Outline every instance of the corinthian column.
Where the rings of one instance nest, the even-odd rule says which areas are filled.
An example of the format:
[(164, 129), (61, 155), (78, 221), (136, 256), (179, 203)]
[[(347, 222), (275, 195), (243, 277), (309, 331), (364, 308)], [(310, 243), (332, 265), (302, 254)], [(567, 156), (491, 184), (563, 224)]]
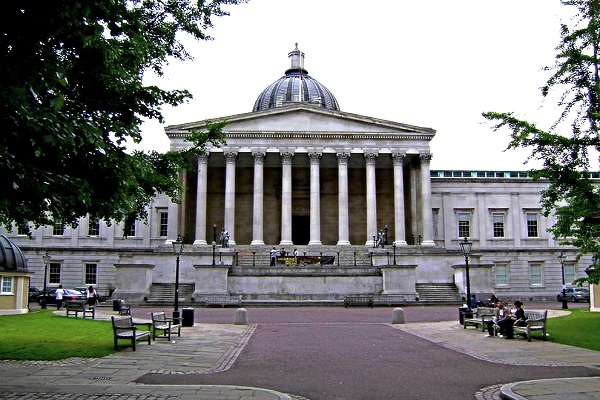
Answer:
[(229, 245), (235, 245), (235, 172), (237, 152), (231, 151), (227, 151), (223, 154), (226, 160), (226, 170), (225, 193), (225, 204), (224, 227), (230, 234)]
[(320, 234), (320, 160), (323, 154), (319, 152), (310, 152), (308, 155), (310, 162), (310, 238), (309, 245), (321, 245)]
[(393, 161), (394, 181), (394, 199), (395, 227), (394, 242), (397, 246), (402, 245), (407, 245), (406, 239), (405, 226), (404, 192), (403, 169), (405, 154), (393, 153), (391, 156)]
[(282, 203), (281, 228), (281, 240), (280, 245), (293, 245), (292, 238), (292, 161), (294, 154), (290, 152), (282, 152), (280, 154), (282, 162), (282, 191), (281, 195)]
[(263, 170), (266, 153), (258, 151), (252, 153), (254, 160), (254, 177), (253, 210), (253, 236), (251, 245), (264, 245), (263, 236), (263, 183)]
[(208, 155), (202, 155), (198, 157), (197, 195), (196, 196), (196, 220), (194, 245), (207, 245), (206, 236), (206, 221), (207, 185), (207, 171)]
[(341, 152), (336, 154), (338, 161), (338, 212), (339, 216), (338, 227), (338, 240), (337, 245), (350, 245), (349, 238), (349, 232), (348, 189), (348, 161), (350, 157), (350, 152)]
[(422, 204), (421, 215), (423, 238), (422, 246), (434, 246), (435, 244), (433, 240), (433, 219), (431, 203), (431, 185), (430, 168), (429, 166), (432, 158), (432, 154), (420, 154), (421, 170), (420, 168), (421, 176), (421, 194)]
[(377, 234), (377, 219), (376, 184), (376, 160), (379, 154), (375, 153), (365, 153), (364, 155), (366, 166), (366, 200), (367, 222), (367, 236), (366, 245), (368, 246), (373, 244), (372, 236)]

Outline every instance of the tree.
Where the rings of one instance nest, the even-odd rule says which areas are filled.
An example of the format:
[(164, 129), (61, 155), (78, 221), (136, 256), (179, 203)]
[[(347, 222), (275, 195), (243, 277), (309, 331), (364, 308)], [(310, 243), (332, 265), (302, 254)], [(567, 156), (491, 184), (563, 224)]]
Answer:
[[(599, 126), (600, 120), (600, 81), (599, 77), (600, 15), (600, 0), (561, 0), (563, 5), (575, 8), (576, 14), (572, 21), (573, 27), (561, 23), (561, 41), (558, 47), (554, 65), (544, 69), (551, 72), (551, 76), (541, 90), (544, 98), (554, 91), (561, 93), (557, 104), (561, 112), (552, 126), (547, 130), (542, 130), (532, 123), (519, 119), (512, 113), (485, 112), (483, 116), (494, 123), (493, 129), (507, 128), (512, 132), (508, 150), (526, 146), (533, 150), (528, 160), (535, 159), (543, 161), (543, 167), (532, 172), (535, 179), (547, 179), (549, 186), (542, 194), (542, 204), (545, 215), (555, 212), (557, 222), (549, 230), (562, 244), (577, 246), (583, 253), (600, 254), (600, 225), (590, 222), (592, 217), (600, 211), (600, 193), (598, 185), (591, 180), (590, 156), (597, 153), (600, 148)], [(594, 277), (587, 281), (597, 284), (600, 279)]]
[(25, 0), (5, 4), (0, 15), (0, 73), (2, 77), (0, 84), (0, 225), (31, 223), (35, 226), (52, 224), (56, 220), (75, 226), (79, 217), (89, 214), (92, 218), (122, 221), (133, 217), (146, 218), (145, 207), (157, 193), (164, 193), (173, 198), (178, 199), (179, 173), (189, 156), (203, 152), (207, 143), (218, 145), (223, 143), (222, 124), (209, 125), (208, 131), (192, 133), (190, 150), (167, 153), (128, 151), (126, 146), (128, 139), (138, 144), (141, 140), (140, 126), (144, 119), (155, 119), (164, 123), (160, 107), (167, 105), (175, 106), (192, 97), (186, 90), (167, 90), (143, 84), (144, 74), (151, 71), (161, 76), (163, 66), (171, 59), (185, 60), (192, 58), (180, 41), (181, 35), (190, 35), (200, 41), (213, 39), (203, 32), (212, 27), (211, 18), (229, 15), (222, 6), (241, 3), (247, 0), (80, 0), (65, 2), (44, 2)]

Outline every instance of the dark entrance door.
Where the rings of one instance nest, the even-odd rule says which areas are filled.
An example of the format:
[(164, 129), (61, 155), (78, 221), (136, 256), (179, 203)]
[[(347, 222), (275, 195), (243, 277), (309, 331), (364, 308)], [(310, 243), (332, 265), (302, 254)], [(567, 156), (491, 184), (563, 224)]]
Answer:
[(292, 216), (292, 240), (295, 245), (308, 245), (310, 238), (310, 216)]

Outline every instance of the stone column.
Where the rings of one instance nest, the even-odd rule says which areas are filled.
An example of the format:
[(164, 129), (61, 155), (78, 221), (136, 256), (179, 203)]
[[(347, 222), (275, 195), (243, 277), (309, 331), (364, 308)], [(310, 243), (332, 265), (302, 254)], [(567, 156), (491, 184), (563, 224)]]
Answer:
[(348, 205), (349, 207), (348, 198), (348, 163), (350, 156), (350, 152), (340, 152), (336, 154), (338, 161), (338, 212), (339, 216), (338, 227), (338, 239), (337, 246), (345, 245), (350, 246), (349, 237), (349, 216)]
[(207, 193), (207, 178), (208, 176), (207, 171), (208, 155), (202, 155), (198, 157), (197, 197), (196, 206), (196, 215), (195, 238), (193, 245), (207, 245), (206, 236), (206, 225), (207, 217), (206, 213)]
[(225, 151), (224, 156), (226, 160), (226, 170), (225, 193), (224, 229), (228, 231), (230, 236), (229, 245), (235, 245), (235, 172), (237, 152), (233, 151)]
[(280, 154), (282, 162), (282, 190), (281, 197), (282, 201), (281, 230), (281, 240), (280, 245), (293, 245), (292, 238), (292, 160), (295, 155), (291, 152), (281, 152)]
[(373, 235), (377, 236), (377, 214), (376, 191), (376, 161), (378, 154), (374, 152), (364, 153), (364, 155), (366, 166), (366, 200), (367, 222), (367, 239), (365, 244), (368, 246), (373, 246)]
[(433, 240), (433, 226), (432, 228), (433, 221), (431, 201), (431, 183), (430, 170), (429, 166), (432, 158), (432, 154), (420, 154), (421, 168), (421, 205), (422, 203), (421, 216), (423, 237), (422, 246), (434, 246), (435, 244)]
[(405, 158), (405, 154), (398, 153), (394, 153), (390, 156), (392, 157), (394, 173), (394, 204), (395, 224), (394, 243), (398, 246), (403, 246), (407, 245), (405, 227), (405, 215), (404, 192), (403, 167)]
[(320, 234), (320, 169), (320, 160), (323, 153), (314, 151), (308, 153), (310, 164), (310, 236), (309, 245), (321, 245)]
[(254, 160), (254, 176), (253, 209), (253, 233), (251, 245), (264, 245), (263, 234), (264, 229), (263, 224), (263, 197), (264, 192), (263, 188), (264, 180), (263, 178), (264, 162), (266, 155), (265, 151), (257, 151), (252, 153)]

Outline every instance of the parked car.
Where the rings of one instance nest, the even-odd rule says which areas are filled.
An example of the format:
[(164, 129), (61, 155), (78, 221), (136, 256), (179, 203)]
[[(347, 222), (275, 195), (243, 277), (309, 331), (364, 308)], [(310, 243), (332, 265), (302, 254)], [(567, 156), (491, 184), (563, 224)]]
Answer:
[[(86, 300), (86, 295), (76, 290), (72, 289), (64, 289), (63, 301)], [(46, 300), (46, 304), (56, 304), (56, 288), (52, 288), (47, 290)], [(37, 300), (39, 304), (44, 297), (44, 296), (40, 294)]]
[(42, 294), (42, 291), (38, 289), (39, 288), (33, 286), (29, 286), (28, 299), (29, 302), (36, 302), (38, 301), (38, 297)]
[[(574, 287), (572, 288), (566, 288), (565, 293), (565, 300), (575, 302), (584, 301), (589, 302), (590, 298), (589, 289), (581, 287)], [(562, 292), (556, 296), (558, 301), (563, 301)]]
[[(100, 290), (96, 287), (96, 292), (98, 296), (98, 302), (104, 302), (107, 300), (107, 296)], [(86, 293), (89, 287), (90, 286), (79, 286), (74, 288), (74, 290), (76, 290), (82, 293), (83, 295), (87, 297), (87, 293)]]

